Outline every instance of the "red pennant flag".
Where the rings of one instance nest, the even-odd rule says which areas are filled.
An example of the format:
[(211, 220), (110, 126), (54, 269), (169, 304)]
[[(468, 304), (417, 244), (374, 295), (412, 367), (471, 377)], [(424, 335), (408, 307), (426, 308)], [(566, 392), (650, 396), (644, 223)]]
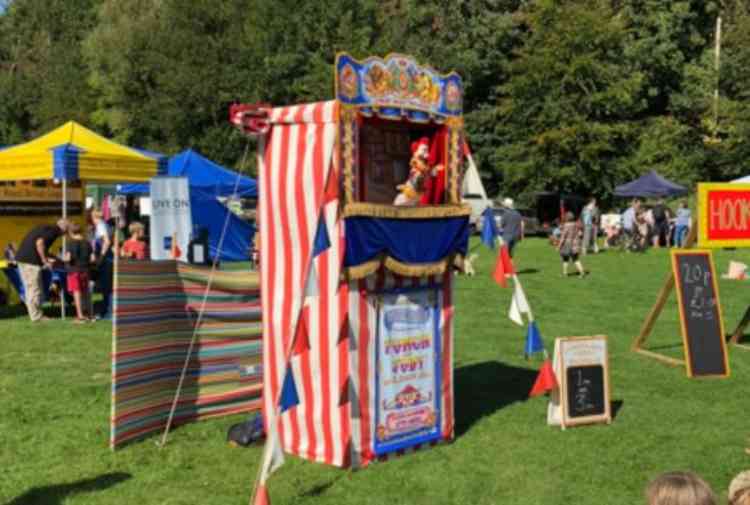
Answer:
[(340, 392), (340, 396), (338, 405), (340, 407), (350, 402), (349, 394), (350, 384), (350, 379), (348, 376), (342, 387)]
[(255, 497), (253, 501), (253, 505), (271, 505), (269, 496), (265, 485), (262, 484), (257, 487), (255, 494)]
[(507, 246), (502, 246), (500, 249), (493, 274), (494, 280), (502, 287), (508, 287), (507, 278), (515, 274), (514, 268), (507, 249)]
[(172, 243), (171, 252), (172, 258), (176, 260), (180, 258), (182, 254), (181, 250), (178, 245), (177, 240), (177, 235), (176, 233), (172, 235)]
[(323, 203), (324, 205), (333, 201), (338, 198), (339, 188), (338, 184), (339, 184), (338, 172), (332, 168), (329, 174), (328, 178), (324, 192)]
[(541, 368), (534, 384), (529, 394), (530, 397), (534, 397), (555, 389), (559, 386), (550, 360), (546, 358)]
[(294, 355), (302, 354), (310, 349), (310, 345), (308, 325), (309, 316), (308, 318), (309, 306), (304, 306), (300, 315), (295, 333), (292, 351)]
[(516, 274), (507, 246), (504, 245), (500, 250), (501, 260), (503, 263), (503, 267), (505, 270), (506, 274), (511, 276)]
[(349, 325), (347, 316), (344, 315), (340, 324), (339, 333), (338, 337), (337, 344), (340, 344), (345, 341), (349, 338)]

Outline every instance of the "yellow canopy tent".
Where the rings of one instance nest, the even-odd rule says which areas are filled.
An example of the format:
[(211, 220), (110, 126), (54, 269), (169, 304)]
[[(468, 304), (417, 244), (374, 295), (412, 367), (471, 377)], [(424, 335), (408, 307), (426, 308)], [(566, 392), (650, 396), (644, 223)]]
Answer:
[[(11, 181), (35, 181), (44, 180), (60, 182), (62, 186), (60, 193), (62, 213), (55, 213), (57, 217), (68, 217), (69, 181), (108, 183), (143, 182), (166, 172), (167, 161), (166, 157), (146, 153), (118, 144), (103, 137), (77, 123), (71, 121), (32, 141), (0, 150), (0, 183)], [(14, 208), (19, 208), (19, 201), (32, 204), (35, 191), (15, 186), (0, 186), (0, 234), (5, 241), (19, 242), (32, 226), (52, 221), (53, 216), (37, 214), (33, 216), (1, 211), (5, 200), (12, 201)], [(85, 200), (82, 187), (78, 192), (79, 197)]]
[(147, 180), (166, 170), (166, 158), (151, 156), (113, 142), (76, 123), (71, 121), (47, 134), (29, 142), (0, 151), (0, 181), (52, 179), (65, 180), (79, 180), (91, 182), (139, 182)]

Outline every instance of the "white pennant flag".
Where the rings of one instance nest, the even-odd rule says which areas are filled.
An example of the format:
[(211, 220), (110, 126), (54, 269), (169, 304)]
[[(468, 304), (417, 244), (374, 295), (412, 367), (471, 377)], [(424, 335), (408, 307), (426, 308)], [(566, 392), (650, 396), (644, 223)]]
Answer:
[(264, 450), (261, 474), (259, 482), (261, 486), (265, 485), (266, 481), (271, 474), (283, 464), (285, 459), (277, 434), (277, 417), (274, 422), (269, 424), (269, 431)]
[(310, 269), (306, 281), (304, 289), (304, 299), (311, 297), (317, 297), (319, 293), (319, 284), (318, 275), (316, 271), (315, 263), (314, 258), (311, 258)]
[(524, 326), (524, 322), (522, 316), (524, 312), (531, 321), (531, 311), (525, 294), (520, 284), (517, 279), (514, 279), (514, 290), (508, 316), (512, 321), (520, 326)]

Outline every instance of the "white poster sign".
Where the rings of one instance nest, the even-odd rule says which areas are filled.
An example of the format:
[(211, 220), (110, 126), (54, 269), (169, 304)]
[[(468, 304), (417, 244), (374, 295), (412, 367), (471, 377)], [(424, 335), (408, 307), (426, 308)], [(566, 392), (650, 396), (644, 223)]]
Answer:
[(440, 359), (438, 319), (439, 313), (438, 293), (430, 288), (402, 293), (384, 294), (380, 309), (377, 338), (376, 419), (375, 451), (379, 455), (440, 438)]
[[(182, 261), (187, 261), (187, 254), (192, 228), (192, 218), (190, 204), (188, 181), (186, 177), (156, 177), (151, 180), (150, 250), (152, 259), (156, 260), (173, 259), (173, 252), (177, 253), (178, 259)], [(176, 240), (176, 247), (172, 244)]]

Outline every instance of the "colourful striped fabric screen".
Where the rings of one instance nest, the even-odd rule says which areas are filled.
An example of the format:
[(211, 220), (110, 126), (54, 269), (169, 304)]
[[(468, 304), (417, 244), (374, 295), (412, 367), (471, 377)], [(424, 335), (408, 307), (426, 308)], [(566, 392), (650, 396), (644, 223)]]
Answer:
[[(110, 446), (114, 448), (124, 443), (164, 429), (166, 423), (209, 278), (210, 269), (169, 261), (137, 262), (120, 261), (115, 278), (115, 322), (113, 332), (112, 375), (112, 401)], [(217, 271), (214, 275), (173, 422), (179, 424), (200, 419), (261, 409), (262, 387), (261, 313), (259, 280), (257, 272)]]

